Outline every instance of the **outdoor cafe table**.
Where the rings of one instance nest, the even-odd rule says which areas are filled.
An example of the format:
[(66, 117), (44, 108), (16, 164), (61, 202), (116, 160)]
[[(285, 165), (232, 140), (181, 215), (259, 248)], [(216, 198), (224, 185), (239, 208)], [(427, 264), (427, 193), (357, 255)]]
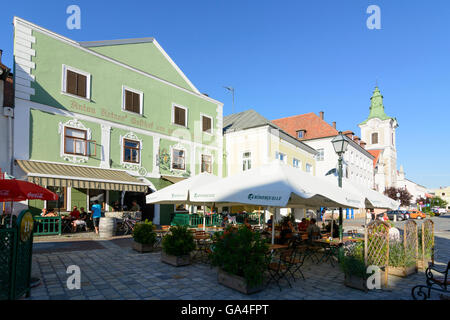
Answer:
[(289, 247), (288, 246), (286, 243), (286, 245), (282, 244), (272, 244), (269, 246), (269, 250), (272, 251), (281, 249), (285, 249)]
[(203, 253), (207, 253), (209, 248), (211, 236), (209, 233), (201, 233), (199, 234), (194, 234), (193, 236), (196, 243), (197, 250), (196, 251), (193, 257), (195, 259), (197, 256), (202, 254)]
[(325, 262), (330, 261), (333, 266), (334, 266), (333, 261), (333, 257), (338, 257), (339, 248), (345, 243), (350, 242), (358, 242), (362, 240), (363, 239), (359, 238), (344, 237), (342, 241), (341, 242), (339, 238), (334, 238), (331, 240), (325, 239), (321, 239), (313, 240), (313, 243), (317, 244), (323, 247), (324, 249), (323, 255), (321, 259), (319, 259), (318, 263), (322, 262), (321, 261)]

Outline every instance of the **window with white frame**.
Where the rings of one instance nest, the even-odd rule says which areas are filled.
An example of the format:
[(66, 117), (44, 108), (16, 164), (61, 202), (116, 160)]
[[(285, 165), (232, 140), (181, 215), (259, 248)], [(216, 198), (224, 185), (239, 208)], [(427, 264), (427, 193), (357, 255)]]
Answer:
[(122, 89), (122, 110), (123, 110), (139, 114), (143, 114), (143, 93), (140, 91), (127, 87), (123, 86)]
[(64, 127), (64, 153), (66, 154), (86, 156), (87, 154), (88, 141), (87, 136), (87, 130), (77, 129), (76, 128)]
[(127, 139), (123, 139), (123, 162), (134, 163), (139, 163), (140, 161), (140, 142)]
[(172, 149), (172, 169), (183, 170), (185, 170), (185, 150), (177, 149)]
[(173, 112), (172, 119), (173, 124), (179, 125), (182, 126), (187, 127), (187, 108), (181, 106), (175, 105), (173, 105)]
[(245, 171), (251, 169), (251, 152), (244, 152), (242, 157), (242, 161), (243, 165), (242, 170)]
[(91, 76), (89, 73), (64, 65), (63, 64), (63, 69), (62, 90), (63, 92), (74, 96), (79, 97), (86, 99), (90, 99), (90, 88)]
[(319, 161), (323, 161), (324, 159), (324, 149), (317, 149), (318, 153), (316, 156), (316, 160)]
[(286, 163), (287, 159), (287, 158), (286, 154), (276, 151), (275, 156), (275, 158), (284, 163)]
[(311, 173), (312, 173), (312, 165), (308, 163), (306, 163), (306, 172)]
[(295, 158), (293, 158), (293, 167), (297, 168), (301, 168), (301, 161)]
[(201, 173), (205, 172), (212, 173), (212, 156), (208, 155), (202, 155), (201, 158)]
[(212, 134), (212, 118), (208, 116), (204, 115), (201, 116), (202, 120), (202, 132), (209, 133), (207, 134)]

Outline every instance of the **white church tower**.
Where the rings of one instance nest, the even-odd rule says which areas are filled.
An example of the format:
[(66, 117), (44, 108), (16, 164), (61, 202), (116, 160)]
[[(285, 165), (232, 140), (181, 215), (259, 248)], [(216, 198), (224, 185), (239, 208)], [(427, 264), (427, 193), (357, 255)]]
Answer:
[(397, 119), (387, 116), (384, 110), (383, 98), (377, 85), (371, 98), (370, 112), (368, 118), (359, 125), (361, 132), (361, 140), (365, 141), (367, 150), (380, 150), (378, 172), (375, 173), (375, 183), (378, 187), (378, 191), (383, 192), (385, 188), (397, 186), (397, 162), (396, 139), (396, 129), (398, 125)]

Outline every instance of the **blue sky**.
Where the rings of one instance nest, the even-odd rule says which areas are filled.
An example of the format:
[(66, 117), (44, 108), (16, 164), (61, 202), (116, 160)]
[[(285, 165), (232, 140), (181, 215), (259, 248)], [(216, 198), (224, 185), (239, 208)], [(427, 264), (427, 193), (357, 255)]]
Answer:
[[(12, 20), (15, 15), (78, 41), (102, 40), (154, 36), (199, 90), (224, 103), (224, 115), (231, 114), (231, 97), (222, 86), (227, 85), (236, 88), (236, 112), (252, 108), (270, 119), (324, 110), (326, 122), (336, 121), (338, 129), (361, 133), (357, 126), (369, 113), (370, 97), (377, 80), (383, 95), (386, 113), (398, 119), (400, 125), (397, 132), (398, 165), (403, 164), (407, 178), (430, 188), (450, 185), (450, 105), (449, 101), (450, 75), (450, 23), (450, 2), (445, 0), (424, 1), (336, 0), (259, 1), (245, 0), (136, 1), (34, 1), (14, 0), (3, 6), (0, 18), (0, 48), (4, 50), (4, 62), (12, 66)], [(69, 30), (66, 26), (66, 7), (75, 3), (81, 7), (81, 30)], [(381, 30), (370, 30), (366, 27), (367, 7), (373, 4), (381, 8)]]

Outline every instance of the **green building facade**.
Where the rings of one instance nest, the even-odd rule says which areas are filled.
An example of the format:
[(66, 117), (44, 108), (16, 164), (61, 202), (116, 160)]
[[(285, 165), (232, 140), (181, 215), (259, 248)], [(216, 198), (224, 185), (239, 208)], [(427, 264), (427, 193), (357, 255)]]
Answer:
[[(114, 202), (126, 202), (127, 194), (135, 195), (141, 204), (145, 193), (157, 190), (181, 179), (207, 171), (219, 176), (223, 176), (222, 103), (200, 93), (165, 52), (154, 38), (149, 38), (85, 42), (77, 42), (16, 17), (14, 21), (14, 63), (15, 103), (14, 142), (15, 176), (52, 188), (61, 193), (66, 211), (75, 206), (88, 208), (93, 199), (103, 202), (105, 210), (110, 210)], [(168, 225), (175, 209), (172, 205), (154, 206), (154, 222)], [(50, 207), (54, 204), (37, 201), (28, 203), (38, 211), (44, 206)]]

